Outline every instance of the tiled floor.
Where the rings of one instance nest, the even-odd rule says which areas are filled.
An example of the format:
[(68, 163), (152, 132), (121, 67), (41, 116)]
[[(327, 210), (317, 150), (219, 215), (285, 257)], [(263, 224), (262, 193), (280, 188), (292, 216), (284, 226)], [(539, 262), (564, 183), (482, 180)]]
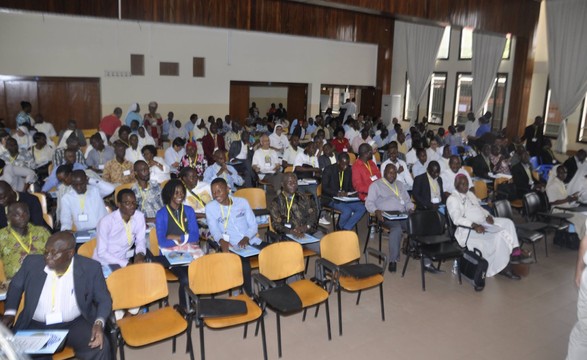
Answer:
[[(410, 261), (406, 276), (402, 279), (399, 273), (386, 273), (384, 286), (386, 314), (386, 322), (381, 322), (378, 291), (373, 290), (363, 293), (360, 304), (355, 306), (356, 295), (343, 293), (343, 336), (338, 336), (336, 310), (336, 295), (330, 297), (333, 340), (327, 341), (325, 314), (322, 307), (317, 318), (309, 315), (304, 323), (300, 313), (282, 319), (283, 359), (373, 359), (377, 358), (398, 359), (474, 359), (478, 360), (501, 359), (564, 359), (569, 334), (576, 319), (576, 291), (573, 281), (576, 252), (549, 246), (550, 257), (545, 257), (543, 243), (538, 248), (538, 263), (531, 266), (529, 276), (515, 282), (499, 276), (487, 280), (486, 289), (476, 293), (468, 282), (458, 285), (457, 278), (450, 273), (451, 264), (442, 265), (447, 273), (427, 276), (427, 292), (421, 292), (419, 262)], [(261, 339), (253, 335), (250, 327), (248, 339), (243, 339), (243, 327), (217, 331), (205, 329), (207, 359), (262, 359)], [(172, 354), (170, 341), (139, 349), (126, 348), (126, 359), (131, 360), (162, 359), (188, 359), (189, 355), (182, 351)], [(275, 316), (270, 310), (266, 318), (268, 354), (270, 359), (277, 359)], [(197, 359), (199, 355), (198, 330), (194, 329), (193, 340)], [(172, 303), (176, 298), (176, 284), (171, 284), (170, 289)], [(185, 335), (178, 338), (178, 349), (185, 348)], [(361, 230), (361, 244), (365, 236)], [(308, 272), (313, 276), (313, 266)], [(548, 239), (552, 245), (552, 234)], [(365, 229), (364, 223), (358, 228)]]

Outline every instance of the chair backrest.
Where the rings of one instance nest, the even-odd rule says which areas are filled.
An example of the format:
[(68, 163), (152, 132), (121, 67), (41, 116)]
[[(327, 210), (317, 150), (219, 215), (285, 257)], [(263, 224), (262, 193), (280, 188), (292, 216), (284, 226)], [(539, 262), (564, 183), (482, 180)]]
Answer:
[(524, 209), (525, 213), (528, 217), (532, 217), (541, 210), (541, 204), (540, 199), (537, 193), (533, 192), (528, 192), (530, 193), (525, 194), (523, 198)]
[(351, 231), (335, 231), (324, 236), (320, 242), (320, 256), (336, 265), (343, 265), (356, 260), (360, 258), (361, 254), (360, 250), (358, 237), (356, 233)]
[(2, 283), (6, 282), (7, 279), (5, 274), (4, 265), (2, 260), (0, 260), (0, 283)]
[(153, 256), (159, 256), (160, 254), (156, 230), (156, 228), (152, 228), (149, 234), (149, 249), (151, 252)]
[(126, 183), (118, 185), (115, 189), (114, 195), (114, 199), (116, 206), (119, 206), (117, 199), (117, 196), (120, 191), (124, 189), (131, 189), (134, 184), (134, 182), (130, 183)]
[(294, 172), (294, 167), (292, 166), (288, 166), (284, 169), (284, 173), (290, 173)]
[(252, 209), (266, 209), (267, 207), (266, 198), (266, 194), (264, 190), (260, 188), (244, 188), (237, 190), (234, 194), (235, 197), (241, 197), (246, 199)]
[(381, 155), (378, 151), (373, 154), (373, 159), (376, 163), (377, 164), (381, 163)]
[(513, 220), (513, 214), (510, 202), (507, 200), (500, 200), (494, 202), (494, 212), (496, 217), (507, 218)]
[(471, 177), (474, 176), (473, 168), (471, 166), (463, 165), (462, 167)]
[(487, 184), (482, 180), (478, 180), (474, 182), (474, 187), (475, 195), (480, 199), (486, 199), (488, 196), (488, 191)]
[(538, 197), (540, 201), (540, 206), (539, 211), (544, 212), (548, 212), (552, 209), (551, 208), (547, 193), (545, 192), (537, 192), (536, 194)]
[(141, 263), (127, 266), (112, 273), (106, 280), (107, 286), (111, 295), (113, 304), (112, 305), (113, 310), (133, 308), (139, 307), (153, 302), (159, 300), (168, 296), (168, 288), (165, 274), (165, 270), (161, 264), (155, 263)]
[(92, 258), (97, 245), (97, 240), (96, 238), (92, 238), (92, 239), (85, 243), (80, 246), (77, 251), (78, 255), (83, 256), (87, 258)]
[(497, 191), (499, 185), (504, 184), (502, 183), (506, 183), (510, 180), (508, 178), (502, 177), (498, 177), (500, 178), (496, 178), (494, 182), (494, 191)]
[(302, 246), (298, 243), (293, 241), (283, 241), (269, 245), (262, 249), (258, 256), (259, 262), (259, 272), (271, 280), (280, 280), (291, 276), (295, 274), (302, 273), (305, 269)]
[(349, 165), (353, 165), (356, 160), (356, 155), (353, 153), (348, 152), (350, 153), (348, 153), (349, 157)]
[(444, 221), (438, 211), (434, 210), (426, 210), (422, 211), (416, 211), (409, 215), (408, 222), (408, 232), (410, 235), (421, 236), (440, 235), (444, 233)]
[(239, 256), (233, 253), (216, 253), (203, 256), (191, 262), (188, 269), (189, 279), (189, 288), (196, 294), (213, 294), (225, 291), (243, 285), (243, 279), (242, 264)]
[(46, 195), (42, 193), (33, 192), (32, 195), (36, 196), (38, 199), (40, 203), (42, 209), (42, 213), (45, 214), (47, 214), (48, 213), (47, 208), (47, 202)]
[(97, 133), (97, 130), (95, 129), (82, 129), (82, 132), (85, 138), (89, 138), (96, 133)]
[(51, 215), (46, 213), (42, 213), (43, 217), (44, 220), (51, 229), (55, 228), (54, 227), (53, 219)]

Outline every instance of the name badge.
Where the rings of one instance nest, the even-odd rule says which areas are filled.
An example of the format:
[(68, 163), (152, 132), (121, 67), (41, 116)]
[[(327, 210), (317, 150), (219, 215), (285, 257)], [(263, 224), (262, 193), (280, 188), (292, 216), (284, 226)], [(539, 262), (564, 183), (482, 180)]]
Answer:
[(378, 179), (376, 175), (373, 175), (370, 177), (371, 181), (376, 181)]
[(532, 138), (532, 142), (537, 142), (537, 138)]
[(101, 164), (99, 165), (98, 166), (99, 171), (100, 170), (104, 170), (105, 166), (106, 165)]
[(227, 242), (230, 242), (230, 238), (229, 234), (225, 233), (222, 236), (223, 240)]
[(345, 148), (343, 148), (343, 152), (348, 152), (348, 150), (345, 146)]
[(79, 214), (78, 217), (78, 221), (83, 222), (89, 221), (88, 220), (88, 215), (86, 214)]
[(271, 164), (271, 157), (269, 156), (265, 156), (265, 163), (267, 164)]
[(51, 312), (47, 314), (46, 315), (46, 325), (49, 325), (61, 323), (63, 322), (62, 313), (57, 311), (53, 312)]
[(131, 171), (129, 170), (124, 170), (123, 173), (124, 176), (129, 176), (131, 173)]
[(400, 203), (401, 205), (405, 205), (405, 201), (403, 200), (401, 200)]
[(289, 229), (291, 229), (292, 228), (292, 224), (290, 223), (285, 223), (284, 226)]
[(436, 204), (440, 202), (440, 199), (436, 197), (432, 198), (431, 202), (434, 204)]
[(128, 259), (134, 256), (134, 249), (131, 249), (126, 251), (126, 255), (125, 255), (127, 259)]

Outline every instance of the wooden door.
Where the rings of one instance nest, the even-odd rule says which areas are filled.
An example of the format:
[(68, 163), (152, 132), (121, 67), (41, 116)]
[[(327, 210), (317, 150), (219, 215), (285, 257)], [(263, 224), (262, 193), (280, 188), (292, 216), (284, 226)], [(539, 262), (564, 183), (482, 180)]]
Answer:
[(286, 109), (288, 114), (288, 120), (292, 121), (294, 119), (306, 119), (307, 113), (307, 93), (308, 85), (306, 84), (294, 85), (288, 85), (288, 101)]
[(59, 129), (64, 129), (69, 119), (69, 110), (67, 96), (67, 83), (63, 81), (38, 81), (39, 107), (38, 112), (42, 114), (46, 122), (52, 123), (57, 132)]
[(31, 114), (34, 118), (34, 114), (38, 113), (39, 111), (38, 105), (37, 82), (33, 80), (10, 80), (4, 82), (5, 90), (7, 114), (6, 113), (5, 125), (9, 128), (14, 129), (16, 126), (16, 117), (21, 110), (21, 106), (20, 105), (21, 101), (27, 101), (31, 103), (32, 107)]
[(99, 82), (85, 81), (72, 81), (67, 84), (68, 103), (69, 111), (69, 117), (77, 121), (77, 127), (81, 129), (97, 129), (101, 120), (100, 115), (101, 110)]
[(244, 125), (244, 120), (248, 115), (248, 110), (250, 105), (249, 100), (250, 87), (248, 84), (244, 84), (231, 82), (230, 87), (229, 112), (233, 120), (235, 120)]

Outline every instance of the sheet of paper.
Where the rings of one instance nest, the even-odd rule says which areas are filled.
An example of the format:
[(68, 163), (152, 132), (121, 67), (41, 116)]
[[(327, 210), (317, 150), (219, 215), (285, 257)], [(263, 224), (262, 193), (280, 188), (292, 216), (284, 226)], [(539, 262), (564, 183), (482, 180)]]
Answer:
[(68, 330), (21, 330), (16, 333), (13, 339), (14, 344), (28, 354), (54, 354), (63, 342), (68, 333)]
[(320, 239), (308, 234), (304, 234), (304, 237), (300, 238), (298, 238), (291, 234), (287, 234), (287, 237), (303, 245), (304, 244), (314, 243), (319, 241)]
[(242, 257), (249, 257), (254, 256), (259, 254), (260, 250), (253, 246), (249, 245), (248, 245), (244, 248), (240, 248), (230, 247), (230, 251)]
[(482, 225), (485, 229), (486, 232), (491, 233), (497, 233), (503, 230), (504, 229), (496, 225), (487, 223), (482, 224)]
[(354, 202), (359, 201), (361, 200), (357, 197), (347, 197), (349, 196), (344, 197), (340, 197), (336, 196), (338, 197), (333, 197), (333, 199), (344, 202)]

